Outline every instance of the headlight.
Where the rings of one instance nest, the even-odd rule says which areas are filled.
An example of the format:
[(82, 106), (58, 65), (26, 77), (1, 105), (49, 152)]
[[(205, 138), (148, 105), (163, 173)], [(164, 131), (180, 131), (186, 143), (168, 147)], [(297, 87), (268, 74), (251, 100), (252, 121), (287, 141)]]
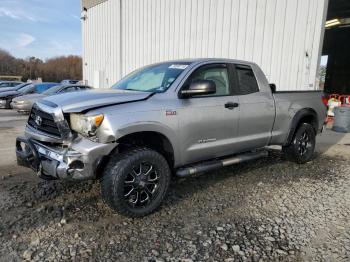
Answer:
[(13, 101), (17, 104), (23, 104), (25, 102), (23, 101)]
[(70, 120), (71, 128), (75, 131), (81, 134), (88, 136), (93, 136), (95, 135), (98, 128), (102, 123), (105, 115), (101, 114), (93, 116), (87, 116), (80, 114), (70, 114)]

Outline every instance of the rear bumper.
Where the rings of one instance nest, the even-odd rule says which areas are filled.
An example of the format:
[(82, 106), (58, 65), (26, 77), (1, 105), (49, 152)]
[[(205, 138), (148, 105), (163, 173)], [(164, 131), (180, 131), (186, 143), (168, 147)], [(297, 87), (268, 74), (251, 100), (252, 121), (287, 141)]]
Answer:
[(96, 178), (96, 170), (103, 157), (109, 154), (117, 144), (103, 144), (94, 142), (84, 138), (77, 138), (78, 141), (72, 143), (70, 147), (66, 148), (50, 147), (41, 143), (36, 140), (25, 137), (18, 137), (16, 141), (16, 153), (18, 165), (31, 168), (35, 171), (40, 178), (49, 179), (87, 180)]

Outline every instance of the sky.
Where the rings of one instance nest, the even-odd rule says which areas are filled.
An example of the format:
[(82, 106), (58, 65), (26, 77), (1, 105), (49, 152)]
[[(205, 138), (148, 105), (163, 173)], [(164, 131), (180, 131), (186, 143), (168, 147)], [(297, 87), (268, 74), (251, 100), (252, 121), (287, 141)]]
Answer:
[(64, 55), (81, 55), (82, 43), (81, 39), (80, 0), (0, 0), (0, 48), (9, 51), (14, 57), (23, 58), (34, 56), (45, 60), (47, 58)]
[(320, 65), (323, 66), (327, 66), (328, 60), (328, 55), (323, 56), (321, 57), (321, 61)]

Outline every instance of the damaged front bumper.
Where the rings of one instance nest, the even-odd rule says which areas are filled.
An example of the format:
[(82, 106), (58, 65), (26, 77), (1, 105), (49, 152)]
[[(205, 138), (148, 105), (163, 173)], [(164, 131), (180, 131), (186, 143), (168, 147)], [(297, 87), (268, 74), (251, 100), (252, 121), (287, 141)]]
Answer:
[(97, 143), (85, 138), (80, 137), (75, 139), (67, 148), (49, 146), (34, 139), (25, 137), (18, 137), (16, 141), (16, 152), (18, 165), (28, 167), (37, 172), (38, 176), (44, 179), (59, 179), (78, 180), (95, 179), (97, 168), (104, 156), (107, 156), (115, 148), (116, 144), (105, 144)]

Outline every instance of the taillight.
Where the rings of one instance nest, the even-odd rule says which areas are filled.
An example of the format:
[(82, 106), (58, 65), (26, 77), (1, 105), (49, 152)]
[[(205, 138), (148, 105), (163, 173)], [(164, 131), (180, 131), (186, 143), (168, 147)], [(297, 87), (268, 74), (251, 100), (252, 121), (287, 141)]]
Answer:
[(328, 97), (326, 96), (322, 96), (322, 101), (326, 107), (327, 105), (328, 107)]

